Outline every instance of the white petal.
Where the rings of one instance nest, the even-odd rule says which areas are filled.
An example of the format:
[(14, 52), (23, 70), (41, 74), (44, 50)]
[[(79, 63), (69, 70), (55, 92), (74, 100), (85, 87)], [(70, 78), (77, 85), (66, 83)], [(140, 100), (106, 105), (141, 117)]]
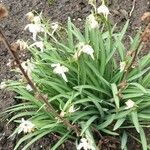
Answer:
[(135, 106), (135, 102), (133, 102), (133, 101), (129, 99), (127, 102), (124, 103), (128, 106), (125, 107), (125, 109), (129, 109), (134, 107)]
[(0, 89), (5, 89), (7, 86), (5, 82), (1, 82), (0, 87)]
[(81, 150), (83, 147), (84, 146), (83, 143), (81, 143), (77, 146), (77, 150)]
[(93, 14), (91, 14), (87, 17), (87, 21), (88, 23), (92, 29), (100, 27), (99, 26), (99, 25), (95, 18)]
[(62, 78), (66, 81), (64, 82), (68, 82), (67, 78), (65, 74), (66, 73), (63, 73), (61, 74)]
[(32, 91), (33, 90), (31, 86), (28, 84), (26, 87), (26, 88), (28, 91)]
[(40, 16), (35, 16), (33, 19), (34, 23), (37, 24), (41, 24), (41, 20)]
[(33, 40), (36, 41), (36, 38), (37, 32), (33, 31), (35, 32), (31, 32), (33, 33)]
[(42, 41), (38, 41), (36, 42), (31, 45), (30, 46), (30, 47), (35, 46), (41, 50), (42, 53), (44, 48), (44, 43)]
[(100, 15), (101, 13), (105, 15), (106, 17), (109, 13), (109, 10), (107, 6), (103, 4), (97, 9), (97, 11)]

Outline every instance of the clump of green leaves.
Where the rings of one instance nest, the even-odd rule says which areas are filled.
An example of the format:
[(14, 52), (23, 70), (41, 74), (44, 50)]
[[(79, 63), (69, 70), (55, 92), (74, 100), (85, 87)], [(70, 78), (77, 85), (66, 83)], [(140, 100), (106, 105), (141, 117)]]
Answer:
[[(143, 44), (140, 37), (140, 32), (130, 41), (130, 50), (127, 50), (124, 44), (124, 37), (129, 23), (128, 20), (121, 32), (115, 32), (115, 27), (111, 27), (106, 15), (103, 15), (94, 13), (92, 16), (88, 17), (85, 25), (85, 29), (81, 31), (68, 18), (67, 28), (62, 32), (65, 32), (65, 39), (58, 31), (52, 32), (46, 24), (45, 28), (45, 35), (40, 37), (44, 45), (44, 46), (41, 52), (35, 45), (28, 48), (32, 54), (32, 64), (34, 64), (34, 68), (32, 71), (32, 80), (41, 93), (45, 96), (47, 100), (53, 107), (60, 116), (60, 118), (56, 117), (52, 112), (47, 111), (45, 102), (39, 101), (40, 96), (32, 91), (27, 90), (23, 82), (13, 81), (6, 85), (18, 94), (16, 98), (20, 100), (20, 103), (9, 108), (6, 112), (14, 115), (9, 122), (15, 121), (19, 122), (20, 118), (26, 118), (34, 124), (34, 131), (27, 134), (24, 133), (16, 145), (15, 150), (22, 144), (25, 143), (23, 150), (27, 149), (32, 144), (39, 139), (48, 134), (56, 134), (60, 137), (51, 150), (57, 149), (62, 143), (68, 140), (77, 144), (79, 138), (83, 139), (83, 138), (87, 139), (90, 149), (94, 150), (99, 149), (98, 144), (100, 139), (94, 137), (96, 133), (111, 135), (120, 138), (121, 149), (127, 149), (128, 129), (133, 128), (139, 133), (143, 149), (147, 150), (148, 148), (143, 128), (145, 127), (149, 127), (150, 115), (150, 66), (150, 53), (142, 57), (138, 56)], [(61, 118), (67, 119), (69, 123), (78, 127), (79, 128), (78, 135), (67, 126), (66, 126)], [(11, 137), (18, 133), (19, 127), (17, 127)]]

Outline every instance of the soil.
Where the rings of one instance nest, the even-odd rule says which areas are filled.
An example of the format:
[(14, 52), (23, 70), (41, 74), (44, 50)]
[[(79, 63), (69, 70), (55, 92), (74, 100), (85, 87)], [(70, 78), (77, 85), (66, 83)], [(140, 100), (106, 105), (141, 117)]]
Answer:
[[(26, 32), (24, 32), (24, 28), (28, 21), (25, 18), (25, 14), (33, 10), (37, 11), (38, 13), (42, 12), (45, 17), (53, 21), (57, 21), (63, 24), (67, 21), (68, 16), (75, 20), (76, 25), (82, 29), (83, 23), (84, 18), (90, 13), (90, 7), (87, 2), (87, 0), (53, 0), (52, 4), (48, 4), (48, 0), (1, 0), (0, 2), (6, 5), (9, 11), (9, 17), (0, 22), (0, 25), (5, 33), (10, 42), (16, 41), (16, 40), (21, 38), (27, 40), (30, 35)], [(150, 0), (135, 0), (135, 6), (133, 11), (130, 17), (130, 14), (134, 1), (130, 0), (109, 0), (108, 4), (110, 8), (111, 12), (110, 16), (113, 23), (117, 23), (120, 29), (129, 17), (130, 19), (130, 26), (128, 31), (129, 35), (134, 35), (136, 30), (139, 29), (142, 24), (140, 18), (145, 11), (150, 11)], [(12, 124), (8, 126), (6, 122), (0, 121), (0, 150), (13, 150), (16, 141), (8, 138), (12, 131), (15, 126)], [(0, 82), (5, 79), (15, 79), (17, 78), (14, 73), (10, 71), (10, 68), (6, 65), (10, 56), (8, 52), (1, 43), (0, 48)], [(13, 105), (17, 103), (14, 98), (14, 93), (5, 91), (0, 89), (0, 111), (2, 111), (9, 106)], [(50, 149), (51, 145), (55, 141), (55, 137), (49, 136), (51, 137), (45, 137), (39, 142), (33, 145), (31, 149), (34, 150), (39, 150), (41, 149), (46, 150)], [(137, 149), (137, 143), (131, 142), (131, 149)], [(64, 150), (74, 150), (68, 143)], [(116, 150), (120, 150), (117, 147)], [(148, 138), (149, 137), (149, 131), (148, 133)], [(108, 148), (102, 148), (107, 149)], [(150, 142), (149, 138), (148, 139)]]

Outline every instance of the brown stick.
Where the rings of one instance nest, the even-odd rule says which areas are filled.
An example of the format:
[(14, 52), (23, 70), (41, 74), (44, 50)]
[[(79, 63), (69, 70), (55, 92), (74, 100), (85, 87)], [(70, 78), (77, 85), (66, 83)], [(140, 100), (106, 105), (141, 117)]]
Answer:
[(135, 51), (132, 59), (130, 64), (129, 65), (126, 69), (126, 71), (123, 78), (123, 81), (126, 81), (126, 79), (132, 67), (132, 65), (133, 65), (138, 54), (139, 47), (141, 46), (142, 42), (142, 41), (141, 39)]
[(0, 29), (0, 34), (2, 41), (11, 54), (15, 61), (18, 66), (18, 67), (27, 81), (28, 83), (32, 88), (35, 94), (38, 94), (38, 98), (43, 101), (46, 105), (47, 109), (47, 111), (53, 114), (54, 114), (54, 116), (61, 120), (66, 126), (75, 131), (75, 132), (78, 136), (80, 132), (78, 131), (80, 131), (78, 127), (70, 124), (70, 123), (67, 119), (63, 118), (57, 113), (53, 107), (48, 101), (40, 92), (36, 86), (34, 84), (25, 71), (22, 66), (20, 61), (17, 56), (17, 53), (16, 52), (12, 50), (11, 46), (8, 41), (6, 37), (2, 31), (2, 29)]

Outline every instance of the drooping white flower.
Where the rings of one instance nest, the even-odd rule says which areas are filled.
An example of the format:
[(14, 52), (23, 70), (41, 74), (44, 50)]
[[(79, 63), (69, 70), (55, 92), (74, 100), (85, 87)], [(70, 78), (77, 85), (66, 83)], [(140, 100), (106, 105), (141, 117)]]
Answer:
[(93, 14), (90, 14), (87, 18), (87, 22), (92, 29), (98, 28), (99, 26), (98, 21), (97, 23), (96, 19)]
[(31, 121), (25, 120), (23, 119), (25, 118), (22, 118), (21, 123), (18, 128), (20, 128), (18, 130), (18, 134), (22, 132), (27, 133), (31, 133), (33, 130), (34, 132), (35, 126)]
[(21, 50), (25, 50), (28, 46), (27, 42), (24, 41), (20, 39), (18, 39), (16, 43), (17, 44), (19, 45), (19, 49)]
[(86, 138), (82, 138), (80, 141), (79, 145), (77, 146), (77, 150), (82, 150), (82, 149), (86, 150), (90, 150), (91, 149), (91, 145), (89, 144), (87, 139)]
[(42, 32), (44, 32), (44, 26), (41, 24), (29, 24), (25, 26), (25, 30), (28, 29), (30, 33), (31, 32), (33, 35), (33, 40), (36, 41), (36, 39), (37, 33)]
[(41, 50), (42, 53), (44, 50), (44, 43), (42, 41), (38, 41), (36, 42), (31, 45), (30, 46), (30, 47), (35, 46)]
[(26, 88), (28, 91), (32, 91), (33, 89), (32, 88), (28, 83), (26, 87)]
[(99, 6), (97, 10), (98, 14), (103, 14), (106, 18), (107, 20), (107, 17), (109, 14), (110, 13), (108, 7), (104, 4), (103, 3), (100, 7)]
[(126, 62), (124, 61), (122, 62), (120, 62), (120, 72), (123, 72), (124, 71), (126, 66)]
[(81, 50), (83, 53), (87, 53), (86, 54), (91, 56), (94, 61), (94, 54), (93, 56), (94, 51), (92, 47), (89, 45), (87, 44), (83, 46)]
[(134, 107), (135, 106), (135, 102), (130, 99), (126, 102), (125, 101), (126, 106), (125, 109), (129, 109)]
[(53, 30), (52, 33), (53, 35), (54, 33), (55, 32), (59, 29), (59, 23), (58, 22), (55, 22), (51, 23), (51, 29)]
[(67, 78), (65, 74), (65, 73), (69, 71), (70, 70), (66, 67), (58, 63), (57, 64), (53, 64), (50, 66), (54, 68), (53, 72), (56, 74), (61, 75), (63, 79), (67, 82), (68, 82)]
[(5, 82), (4, 81), (0, 83), (0, 89), (5, 89), (7, 86)]
[(78, 45), (78, 48), (76, 49), (78, 49), (74, 55), (75, 56), (73, 56), (75, 60), (79, 60), (78, 59), (82, 53), (84, 53), (91, 56), (91, 57), (94, 61), (94, 54), (93, 56), (94, 51), (92, 47), (89, 45), (82, 42), (81, 41)]

